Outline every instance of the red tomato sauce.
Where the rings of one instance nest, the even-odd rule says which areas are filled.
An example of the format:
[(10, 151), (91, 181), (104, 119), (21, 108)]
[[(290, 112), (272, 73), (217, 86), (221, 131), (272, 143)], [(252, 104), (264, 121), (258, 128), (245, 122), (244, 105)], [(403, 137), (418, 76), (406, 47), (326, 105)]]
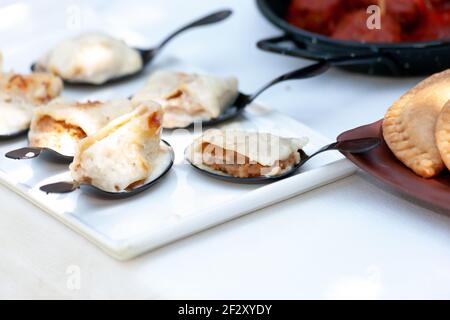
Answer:
[[(379, 43), (415, 42), (437, 40), (450, 40), (450, 0), (292, 0), (286, 18), (289, 23), (302, 29), (328, 36), (335, 39)], [(368, 7), (372, 5), (378, 5), (380, 9), (380, 29), (374, 28), (369, 28), (367, 22), (373, 13), (367, 12)]]

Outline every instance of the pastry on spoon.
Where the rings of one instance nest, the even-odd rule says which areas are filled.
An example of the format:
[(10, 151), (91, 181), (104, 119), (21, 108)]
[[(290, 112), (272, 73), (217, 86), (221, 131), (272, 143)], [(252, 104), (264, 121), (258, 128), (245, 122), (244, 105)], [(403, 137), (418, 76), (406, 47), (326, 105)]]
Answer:
[[(63, 84), (60, 78), (48, 73), (34, 73), (25, 75), (12, 72), (4, 72), (0, 69), (0, 135), (5, 137), (12, 136), (25, 132), (29, 128), (34, 108), (41, 105), (44, 105), (56, 97), (59, 96), (63, 89)], [(2, 63), (2, 59), (0, 54), (0, 68)]]
[(153, 102), (148, 101), (142, 103), (132, 112), (115, 119), (96, 133), (81, 140), (77, 147), (73, 163), (69, 166), (74, 181), (79, 184), (89, 184), (108, 192), (124, 192), (145, 184), (152, 174), (156, 174), (159, 167), (168, 167), (162, 162), (171, 160), (162, 150), (160, 137), (162, 129), (163, 114), (160, 106)]

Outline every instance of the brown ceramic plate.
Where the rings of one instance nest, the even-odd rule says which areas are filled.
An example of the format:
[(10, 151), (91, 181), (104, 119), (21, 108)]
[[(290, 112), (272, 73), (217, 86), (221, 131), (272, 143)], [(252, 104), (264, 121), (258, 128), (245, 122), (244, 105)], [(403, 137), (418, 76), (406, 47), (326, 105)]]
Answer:
[(416, 175), (393, 155), (382, 136), (381, 130), (382, 120), (371, 124), (353, 129), (343, 133), (338, 137), (338, 141), (348, 139), (354, 139), (366, 137), (373, 137), (380, 136), (382, 139), (382, 144), (377, 148), (365, 154), (344, 154), (347, 158), (363, 170), (402, 193), (442, 209), (450, 211), (450, 173), (447, 171), (436, 178), (432, 179), (425, 179)]

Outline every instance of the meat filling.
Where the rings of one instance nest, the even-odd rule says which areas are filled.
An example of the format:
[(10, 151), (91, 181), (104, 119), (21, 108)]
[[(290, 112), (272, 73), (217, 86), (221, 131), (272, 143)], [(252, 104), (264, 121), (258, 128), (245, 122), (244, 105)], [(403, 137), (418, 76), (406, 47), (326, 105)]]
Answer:
[(35, 131), (41, 132), (39, 135), (29, 135), (29, 142), (30, 146), (39, 147), (47, 147), (66, 155), (73, 155), (75, 151), (75, 147), (76, 143), (87, 136), (85, 132), (80, 127), (67, 123), (64, 121), (60, 121), (46, 115), (39, 119), (36, 125)]
[(203, 143), (202, 146), (203, 160), (203, 164), (213, 169), (238, 178), (250, 178), (263, 176), (276, 170), (282, 172), (287, 169), (288, 169), (297, 164), (298, 156), (296, 153), (291, 154), (289, 158), (275, 162), (272, 166), (264, 166), (251, 160), (247, 157), (234, 151), (226, 150), (217, 146), (213, 146), (208, 143)]
[(64, 121), (60, 121), (56, 120), (49, 116), (43, 116), (39, 121), (37, 125), (37, 130), (43, 132), (48, 132), (61, 134), (62, 133), (66, 133), (70, 136), (78, 140), (80, 140), (86, 137), (86, 134), (80, 127), (69, 124)]

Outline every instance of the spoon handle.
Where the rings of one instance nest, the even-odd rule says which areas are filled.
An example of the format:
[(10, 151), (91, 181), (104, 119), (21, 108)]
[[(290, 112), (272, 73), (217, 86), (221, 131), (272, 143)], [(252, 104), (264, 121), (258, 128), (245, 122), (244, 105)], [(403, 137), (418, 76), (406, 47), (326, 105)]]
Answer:
[(156, 49), (156, 52), (163, 48), (164, 46), (174, 38), (183, 32), (189, 29), (197, 27), (202, 26), (213, 24), (224, 20), (228, 18), (232, 14), (232, 10), (223, 10), (216, 12), (205, 17), (203, 17), (181, 28), (169, 35), (166, 39), (162, 41)]
[(267, 84), (255, 93), (249, 96), (245, 102), (248, 104), (252, 102), (261, 94), (271, 87), (279, 83), (290, 80), (296, 80), (305, 79), (317, 76), (327, 71), (331, 66), (331, 64), (325, 61), (321, 61), (319, 62), (300, 69), (293, 71), (278, 77)]
[(364, 138), (340, 141), (335, 143), (334, 149), (346, 153), (350, 153), (354, 154), (367, 152), (377, 147), (381, 144), (381, 139), (377, 137), (370, 137), (368, 138)]
[(16, 160), (23, 160), (35, 158), (39, 156), (44, 150), (43, 148), (33, 147), (26, 147), (18, 149), (9, 152), (5, 154), (5, 157)]
[(40, 190), (47, 193), (47, 194), (52, 193), (60, 194), (65, 193), (69, 193), (74, 191), (80, 187), (77, 183), (73, 182), (58, 182), (56, 183), (55, 183), (44, 185), (40, 187)]
[(305, 163), (310, 159), (317, 155), (327, 151), (337, 150), (341, 152), (354, 154), (359, 153), (364, 153), (369, 151), (379, 146), (381, 142), (381, 138), (363, 138), (359, 139), (346, 140), (335, 142), (324, 147), (320, 149), (316, 152), (306, 158), (302, 159), (301, 164)]

